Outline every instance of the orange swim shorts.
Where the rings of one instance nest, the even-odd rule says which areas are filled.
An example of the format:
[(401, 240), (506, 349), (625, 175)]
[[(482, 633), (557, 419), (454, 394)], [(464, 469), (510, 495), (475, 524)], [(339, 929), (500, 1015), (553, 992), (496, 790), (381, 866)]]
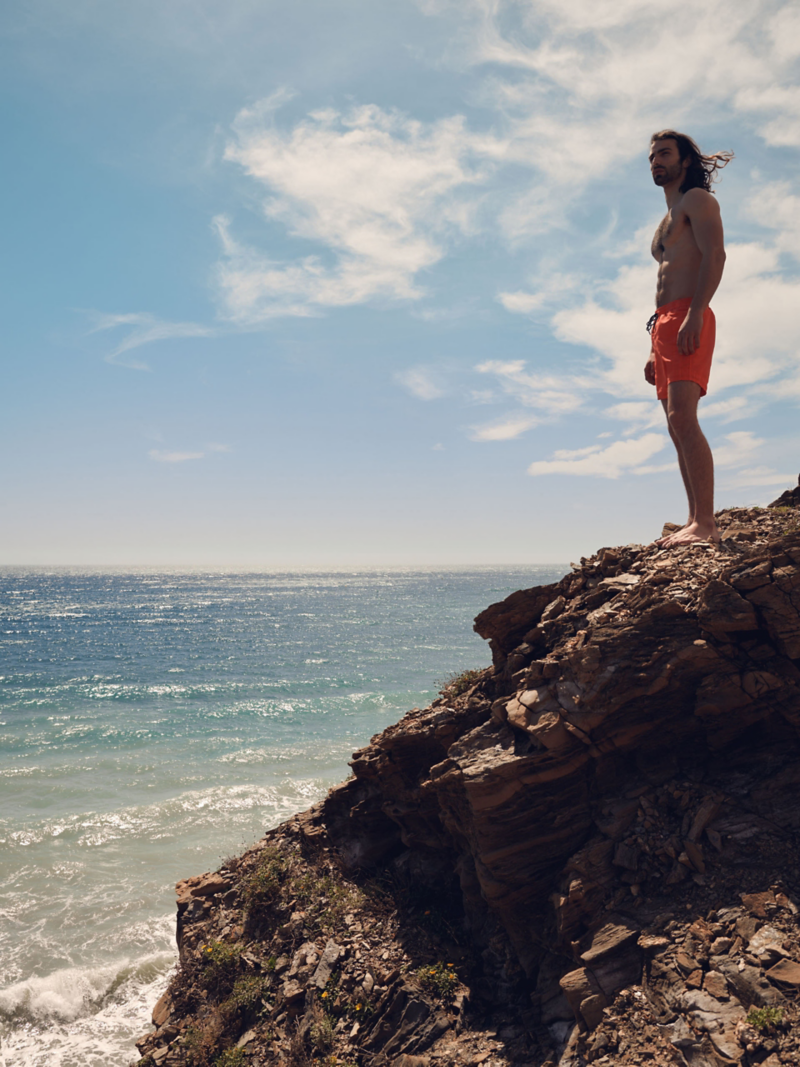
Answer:
[(716, 326), (714, 314), (709, 307), (705, 311), (699, 346), (691, 355), (680, 354), (677, 342), (678, 333), (691, 303), (691, 298), (681, 298), (656, 309), (656, 320), (651, 332), (651, 342), (655, 360), (655, 375), (658, 400), (667, 399), (669, 383), (679, 381), (693, 381), (701, 387), (701, 397), (706, 395), (715, 341)]

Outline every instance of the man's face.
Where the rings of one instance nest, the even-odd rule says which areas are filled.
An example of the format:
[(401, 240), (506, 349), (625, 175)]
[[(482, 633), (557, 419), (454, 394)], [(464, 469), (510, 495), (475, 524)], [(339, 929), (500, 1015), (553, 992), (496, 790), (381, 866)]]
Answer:
[(676, 141), (671, 138), (666, 138), (652, 143), (649, 155), (651, 173), (655, 184), (661, 187), (668, 185), (677, 180), (681, 180), (689, 164), (689, 159), (681, 161), (679, 150)]

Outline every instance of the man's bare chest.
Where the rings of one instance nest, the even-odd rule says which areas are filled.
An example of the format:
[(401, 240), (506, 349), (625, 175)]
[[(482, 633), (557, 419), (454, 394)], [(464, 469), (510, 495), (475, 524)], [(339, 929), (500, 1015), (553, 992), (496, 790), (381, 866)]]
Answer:
[(661, 221), (655, 232), (651, 246), (652, 255), (660, 262), (664, 257), (668, 255), (671, 249), (688, 241), (693, 243), (693, 238), (690, 221), (685, 212), (681, 211), (677, 212), (669, 211)]

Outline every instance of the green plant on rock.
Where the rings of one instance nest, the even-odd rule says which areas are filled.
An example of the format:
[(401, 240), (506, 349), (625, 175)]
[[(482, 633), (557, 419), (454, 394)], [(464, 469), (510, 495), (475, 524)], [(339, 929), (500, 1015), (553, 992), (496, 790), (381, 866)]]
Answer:
[(479, 681), (483, 673), (483, 669), (468, 669), (461, 672), (457, 672), (439, 680), (435, 683), (439, 688), (440, 693), (455, 697), (460, 696)]
[(263, 849), (257, 868), (243, 879), (241, 886), (241, 893), (246, 907), (250, 909), (262, 907), (272, 903), (278, 897), (281, 886), (289, 868), (288, 860), (274, 846)]
[(752, 1008), (748, 1014), (746, 1020), (748, 1024), (761, 1031), (766, 1031), (782, 1022), (783, 1018), (783, 1010), (778, 1007), (763, 1007), (761, 1008)]
[(181, 1043), (186, 1050), (188, 1062), (192, 1067), (213, 1067), (214, 1057), (217, 1052), (224, 1030), (224, 1023), (221, 1015), (217, 1009), (212, 1007), (204, 1016), (198, 1019), (191, 1025), (186, 1030)]
[(312, 1025), (310, 1031), (310, 1039), (312, 1047), (316, 1052), (323, 1053), (329, 1051), (333, 1044), (334, 1038), (334, 1023), (330, 1016), (326, 1014), (322, 1014)]
[(226, 982), (232, 982), (235, 977), (242, 949), (242, 945), (218, 941), (213, 941), (206, 944), (201, 951), (201, 958), (203, 969), (203, 976), (206, 984), (215, 986)]
[(424, 966), (416, 971), (417, 979), (423, 989), (444, 999), (451, 998), (459, 984), (459, 980), (452, 963), (446, 964), (440, 961), (434, 964)]
[(328, 875), (321, 875), (312, 870), (307, 870), (290, 878), (288, 890), (306, 912), (306, 925), (324, 935), (330, 935), (341, 926), (345, 915), (349, 912), (357, 909), (363, 902), (364, 896), (357, 888), (340, 882)]
[(218, 1057), (214, 1060), (214, 1067), (247, 1067), (248, 1062), (243, 1049), (233, 1048), (225, 1051)]
[(259, 1009), (270, 985), (269, 979), (256, 976), (243, 976), (236, 980), (229, 996), (219, 1007), (224, 1016), (230, 1016), (240, 1013), (244, 1014)]

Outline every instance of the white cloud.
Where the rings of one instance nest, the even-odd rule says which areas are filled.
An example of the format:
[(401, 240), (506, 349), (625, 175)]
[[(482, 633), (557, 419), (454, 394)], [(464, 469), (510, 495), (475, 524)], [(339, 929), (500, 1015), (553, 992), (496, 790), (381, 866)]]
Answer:
[(743, 468), (727, 478), (725, 488), (735, 488), (749, 486), (779, 486), (787, 488), (792, 487), (796, 482), (796, 475), (783, 474), (767, 466), (759, 466), (752, 468)]
[(754, 456), (764, 443), (764, 439), (756, 437), (751, 431), (736, 431), (725, 436), (727, 444), (713, 449), (715, 465), (719, 467), (739, 467), (751, 462)]
[(397, 372), (394, 377), (396, 381), (404, 387), (413, 395), (419, 399), (427, 401), (439, 398), (445, 395), (445, 391), (437, 379), (435, 371), (427, 367), (413, 367), (401, 372)]
[(514, 439), (536, 426), (540, 420), (525, 413), (510, 413), (493, 422), (473, 427), (470, 436), (472, 440), (481, 442), (488, 441), (500, 441)]
[(521, 360), (511, 361), (502, 361), (490, 360), (476, 366), (476, 371), (483, 374), (492, 374), (496, 376), (504, 392), (524, 406), (540, 409), (549, 417), (566, 414), (577, 410), (582, 404), (582, 389), (577, 382), (566, 376), (560, 376), (527, 370), (525, 362)]
[(149, 451), (148, 455), (156, 462), (172, 464), (201, 459), (205, 456), (205, 452), (192, 452), (170, 451), (158, 450), (154, 449)]
[(633, 401), (626, 401), (607, 407), (602, 413), (607, 416), (630, 424), (626, 433), (635, 432), (640, 429), (664, 425), (665, 416), (664, 411), (659, 402)]
[(526, 314), (541, 307), (546, 298), (544, 292), (534, 293), (522, 291), (502, 292), (498, 294), (498, 300), (505, 309), (513, 313), (519, 313)]
[(744, 203), (742, 211), (745, 216), (753, 219), (766, 228), (773, 231), (772, 240), (775, 248), (800, 260), (800, 197), (792, 193), (792, 188), (788, 181), (764, 182), (758, 174), (755, 179), (757, 183), (757, 189), (749, 200)]
[(218, 271), (229, 317), (242, 324), (253, 324), (275, 316), (308, 314), (324, 307), (355, 305), (372, 299), (413, 300), (423, 295), (416, 276), (440, 260), (451, 235), (470, 232), (473, 225), (472, 201), (461, 196), (461, 191), (483, 179), (475, 158), (486, 155), (488, 139), (468, 132), (460, 116), (424, 123), (370, 104), (344, 113), (331, 108), (312, 112), (288, 132), (277, 127), (269, 107), (244, 109), (234, 124), (235, 138), (227, 147), (224, 158), (237, 163), (265, 190), (264, 213), (269, 220), (282, 223), (293, 236), (325, 248), (325, 258), (315, 253), (291, 263), (272, 262), (255, 250), (242, 247), (230, 237), (227, 219), (216, 220), (227, 260)]
[(751, 393), (748, 397), (741, 396), (733, 397), (723, 400), (700, 405), (700, 414), (703, 419), (710, 418), (718, 418), (725, 423), (751, 417), (759, 411), (762, 404), (754, 400)]
[(566, 274), (552, 269), (546, 271), (543, 266), (540, 277), (532, 278), (531, 283), (535, 291), (520, 290), (513, 292), (499, 292), (497, 299), (505, 309), (513, 313), (528, 314), (556, 301), (563, 299), (565, 294), (576, 289), (580, 281), (576, 274)]
[(595, 445), (580, 449), (556, 451), (551, 459), (533, 462), (528, 468), (528, 473), (535, 476), (549, 474), (587, 475), (615, 479), (625, 472), (642, 474), (651, 473), (652, 469), (642, 465), (651, 457), (663, 449), (669, 438), (662, 434), (651, 433), (634, 440), (617, 441), (605, 448)]
[(93, 313), (94, 325), (90, 333), (119, 329), (123, 327), (129, 327), (127, 335), (113, 350), (104, 357), (107, 362), (137, 370), (150, 370), (149, 365), (138, 360), (121, 358), (125, 353), (141, 346), (162, 340), (187, 337), (212, 337), (215, 332), (212, 328), (189, 322), (171, 322), (160, 320), (148, 313), (105, 314)]

